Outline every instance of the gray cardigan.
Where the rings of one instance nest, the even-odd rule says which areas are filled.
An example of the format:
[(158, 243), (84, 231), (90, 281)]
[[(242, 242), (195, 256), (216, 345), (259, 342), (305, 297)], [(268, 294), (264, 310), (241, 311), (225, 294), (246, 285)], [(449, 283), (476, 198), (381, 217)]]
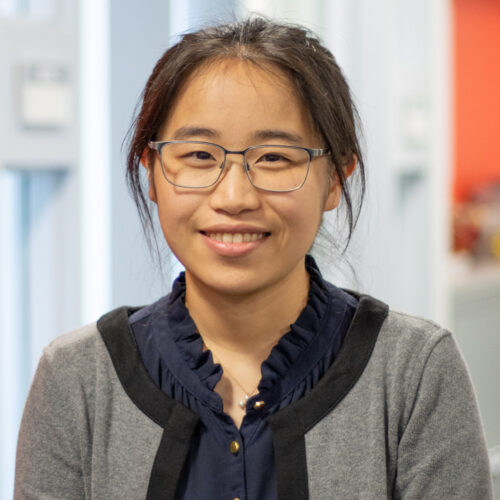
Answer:
[[(320, 382), (303, 398), (269, 417), (273, 441), (279, 499), (373, 499), (392, 498), (415, 499), (492, 499), (492, 488), (485, 442), (471, 383), (462, 358), (451, 335), (432, 322), (387, 310), (386, 305), (363, 295), (338, 357)], [(176, 485), (188, 452), (190, 437), (198, 422), (198, 416), (160, 391), (147, 374), (128, 324), (131, 309), (122, 308), (105, 315), (99, 322), (58, 338), (46, 348), (31, 387), (20, 430), (16, 468), (15, 499), (148, 499), (174, 498)]]

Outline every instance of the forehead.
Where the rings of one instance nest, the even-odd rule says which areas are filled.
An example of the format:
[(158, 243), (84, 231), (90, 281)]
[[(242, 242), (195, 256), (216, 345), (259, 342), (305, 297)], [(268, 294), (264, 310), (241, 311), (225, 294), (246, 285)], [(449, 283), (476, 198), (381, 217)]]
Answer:
[(231, 58), (219, 59), (209, 60), (205, 62), (193, 71), (186, 80), (181, 91), (185, 91), (187, 87), (196, 85), (203, 86), (214, 84), (223, 84), (227, 82), (236, 82), (241, 85), (246, 87), (250, 87), (256, 90), (263, 85), (269, 85), (278, 87), (283, 91), (289, 92), (295, 94), (295, 89), (287, 74), (280, 68), (276, 65), (266, 62), (260, 62), (251, 59)]
[(195, 70), (183, 84), (168, 113), (168, 117), (162, 129), (167, 135), (171, 135), (177, 128), (189, 125), (210, 126), (222, 131), (229, 129), (233, 132), (250, 132), (250, 128), (292, 128), (298, 134), (306, 136), (314, 135), (311, 117), (288, 76), (279, 68), (270, 64), (258, 65), (252, 62), (238, 59), (230, 59), (218, 61), (210, 61)]

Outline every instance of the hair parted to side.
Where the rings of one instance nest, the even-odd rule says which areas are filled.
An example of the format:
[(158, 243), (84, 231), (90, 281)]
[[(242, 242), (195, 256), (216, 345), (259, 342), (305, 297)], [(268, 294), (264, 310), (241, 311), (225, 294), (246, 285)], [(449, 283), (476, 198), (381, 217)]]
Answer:
[[(347, 222), (346, 249), (358, 218), (365, 190), (365, 172), (361, 149), (357, 135), (358, 114), (352, 101), (348, 85), (331, 52), (325, 48), (315, 35), (301, 26), (278, 23), (259, 16), (237, 22), (208, 27), (192, 33), (185, 34), (179, 42), (167, 50), (159, 60), (147, 82), (142, 97), (142, 104), (129, 132), (131, 138), (129, 143), (127, 163), (127, 180), (147, 237), (149, 229), (153, 229), (153, 221), (145, 187), (141, 184), (140, 161), (148, 147), (148, 142), (155, 139), (166, 119), (182, 86), (191, 75), (205, 63), (237, 58), (268, 69), (273, 66), (282, 71), (289, 79), (309, 113), (318, 132), (331, 152), (331, 163), (341, 185)], [(355, 194), (352, 189), (352, 181), (346, 182), (345, 167), (357, 159), (356, 175), (361, 185)]]

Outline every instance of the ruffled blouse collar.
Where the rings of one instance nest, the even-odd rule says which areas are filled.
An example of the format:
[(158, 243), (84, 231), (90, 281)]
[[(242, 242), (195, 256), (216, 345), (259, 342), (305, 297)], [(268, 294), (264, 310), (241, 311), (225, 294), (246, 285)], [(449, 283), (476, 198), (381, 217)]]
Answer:
[[(307, 304), (289, 330), (273, 348), (261, 367), (262, 377), (258, 387), (258, 397), (265, 400), (268, 407), (275, 405), (282, 406), (299, 397), (315, 384), (329, 366), (339, 348), (351, 317), (347, 312), (355, 309), (355, 299), (343, 291), (324, 281), (312, 257), (306, 256), (306, 267), (310, 276), (310, 285)], [(152, 350), (157, 352), (159, 356), (157, 383), (168, 380), (168, 384), (179, 383), (186, 390), (216, 410), (222, 411), (222, 402), (218, 394), (213, 391), (223, 372), (221, 365), (214, 363), (211, 352), (204, 349), (203, 341), (185, 305), (186, 286), (184, 272), (175, 280), (171, 294), (154, 304), (147, 322), (156, 332), (148, 337), (154, 345)], [(253, 403), (255, 396), (249, 400), (248, 405)], [(167, 392), (173, 392), (171, 387)]]

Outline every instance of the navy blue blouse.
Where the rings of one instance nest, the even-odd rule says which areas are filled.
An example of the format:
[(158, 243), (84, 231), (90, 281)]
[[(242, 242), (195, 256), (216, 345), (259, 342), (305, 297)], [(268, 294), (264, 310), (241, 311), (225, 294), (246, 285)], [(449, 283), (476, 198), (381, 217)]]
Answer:
[(144, 363), (151, 377), (164, 392), (200, 415), (200, 422), (191, 442), (190, 452), (177, 489), (176, 498), (182, 499), (205, 498), (215, 499), (270, 500), (277, 498), (277, 492), (271, 434), (267, 421), (267, 417), (302, 397), (313, 388), (333, 362), (356, 309), (357, 299), (323, 280), (312, 258), (308, 256), (306, 262), (310, 278), (308, 303), (288, 332), (280, 340), (261, 367), (262, 375), (257, 394), (249, 399), (240, 429), (235, 426), (233, 420), (223, 412), (223, 401), (214, 389), (222, 374), (222, 366), (214, 363), (210, 351), (204, 351), (202, 339), (184, 304), (185, 294), (185, 280), (183, 272), (174, 283), (172, 292), (155, 303), (134, 313), (129, 320)]

